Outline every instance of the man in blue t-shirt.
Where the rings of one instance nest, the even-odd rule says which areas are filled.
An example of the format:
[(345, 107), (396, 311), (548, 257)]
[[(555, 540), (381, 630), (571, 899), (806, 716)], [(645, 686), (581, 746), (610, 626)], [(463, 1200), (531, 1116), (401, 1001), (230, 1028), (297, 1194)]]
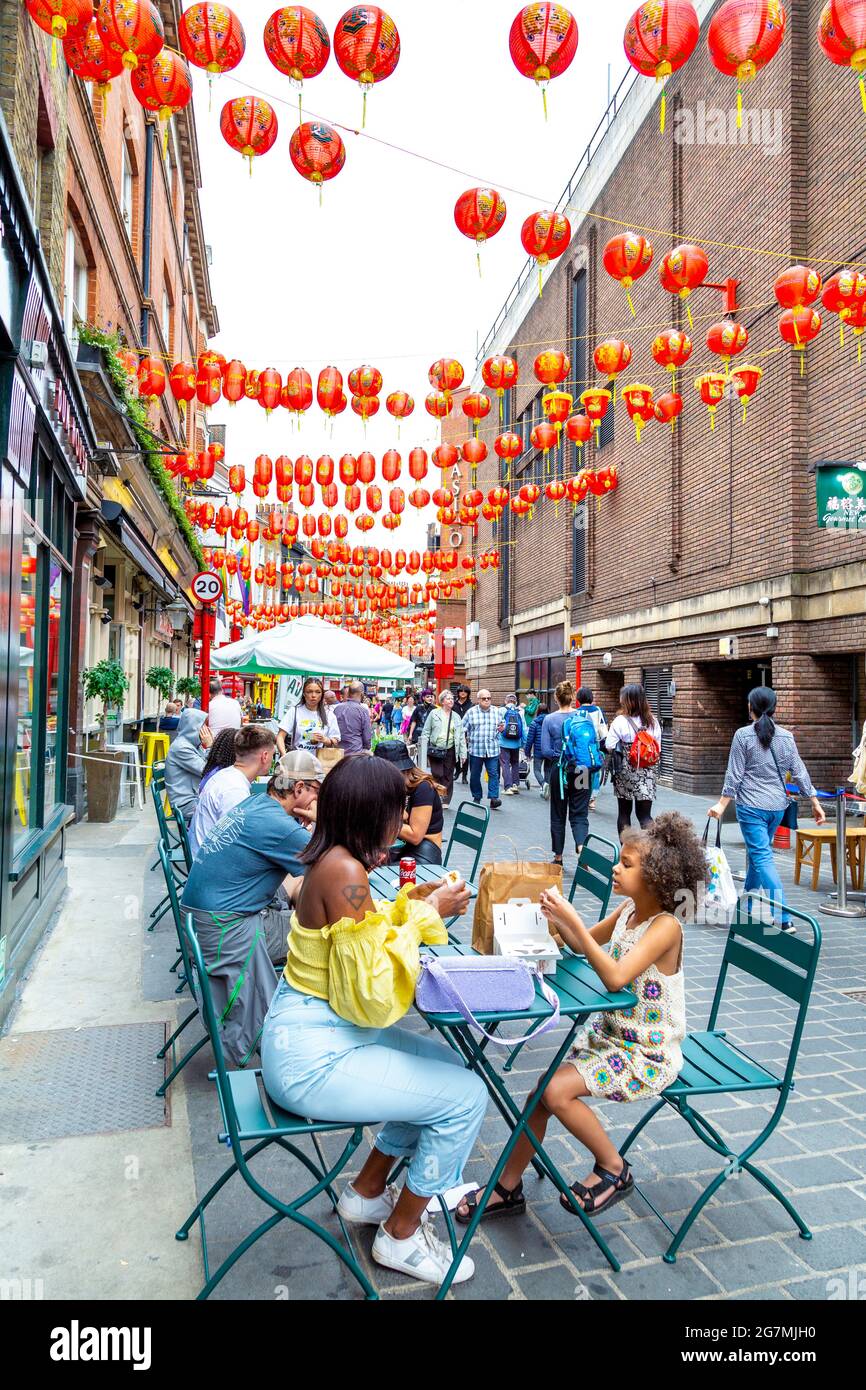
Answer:
[(232, 1066), (247, 1065), (256, 1047), (277, 982), (273, 964), (285, 961), (291, 906), (304, 866), (299, 857), (309, 842), (324, 768), (310, 752), (299, 750), (284, 755), (265, 795), (251, 795), (230, 809), (207, 834), (190, 870), (182, 898), (182, 908), (192, 913), (217, 1013), (221, 1020), (223, 1048)]

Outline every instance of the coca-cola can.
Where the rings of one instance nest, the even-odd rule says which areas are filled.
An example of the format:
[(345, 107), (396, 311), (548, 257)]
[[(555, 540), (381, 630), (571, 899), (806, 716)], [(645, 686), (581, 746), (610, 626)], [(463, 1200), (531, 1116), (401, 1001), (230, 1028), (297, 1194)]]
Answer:
[(399, 882), (401, 888), (407, 884), (415, 884), (416, 880), (416, 859), (409, 857), (405, 857), (400, 860), (399, 867)]

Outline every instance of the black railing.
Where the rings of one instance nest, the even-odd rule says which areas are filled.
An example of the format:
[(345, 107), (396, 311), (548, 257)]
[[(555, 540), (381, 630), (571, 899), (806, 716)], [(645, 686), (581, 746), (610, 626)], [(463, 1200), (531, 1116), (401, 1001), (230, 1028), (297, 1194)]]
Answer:
[[(555, 206), (555, 211), (562, 211), (567, 207), (576, 192), (577, 186), (598, 153), (618, 111), (641, 75), (629, 67), (623, 76), (604, 113), (589, 140), (570, 179)], [(476, 366), (483, 363), (508, 315), (530, 278), (537, 273), (537, 264), (533, 258), (528, 258), (477, 354)]]

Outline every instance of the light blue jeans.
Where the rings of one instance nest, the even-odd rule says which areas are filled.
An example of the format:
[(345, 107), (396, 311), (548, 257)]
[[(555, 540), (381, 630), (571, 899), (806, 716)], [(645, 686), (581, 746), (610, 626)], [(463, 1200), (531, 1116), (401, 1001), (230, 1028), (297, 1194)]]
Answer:
[(394, 1026), (382, 1030), (361, 1028), (340, 1018), (325, 1001), (295, 991), (283, 978), (275, 994), (264, 1025), (261, 1048), (263, 1082), (270, 1097), (283, 1108), (311, 1119), (369, 1124), (386, 1121), (375, 1140), (375, 1148), (389, 1156), (410, 1158), (407, 1180), (413, 1194), (430, 1197), (458, 1184), (484, 1118), (489, 1093), (480, 1078), (465, 1068), (458, 1054), (441, 1041)]
[(772, 848), (772, 841), (784, 814), (784, 808), (777, 810), (767, 810), (736, 802), (735, 811), (747, 849), (747, 869), (743, 892), (746, 896), (750, 892), (761, 888), (774, 905), (774, 920), (780, 913), (780, 920), (783, 924), (790, 921), (782, 882), (775, 864)]

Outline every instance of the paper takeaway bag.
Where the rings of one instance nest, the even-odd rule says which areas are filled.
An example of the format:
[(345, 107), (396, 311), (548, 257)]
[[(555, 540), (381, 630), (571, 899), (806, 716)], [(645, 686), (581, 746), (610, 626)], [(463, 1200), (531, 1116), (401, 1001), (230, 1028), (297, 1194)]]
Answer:
[[(473, 924), (472, 947), (485, 954), (493, 954), (493, 905), (507, 902), (512, 898), (523, 898), (537, 904), (543, 891), (555, 887), (561, 892), (563, 883), (562, 866), (551, 862), (512, 860), (489, 862), (481, 868)], [(552, 932), (558, 944), (562, 944), (556, 934)]]

